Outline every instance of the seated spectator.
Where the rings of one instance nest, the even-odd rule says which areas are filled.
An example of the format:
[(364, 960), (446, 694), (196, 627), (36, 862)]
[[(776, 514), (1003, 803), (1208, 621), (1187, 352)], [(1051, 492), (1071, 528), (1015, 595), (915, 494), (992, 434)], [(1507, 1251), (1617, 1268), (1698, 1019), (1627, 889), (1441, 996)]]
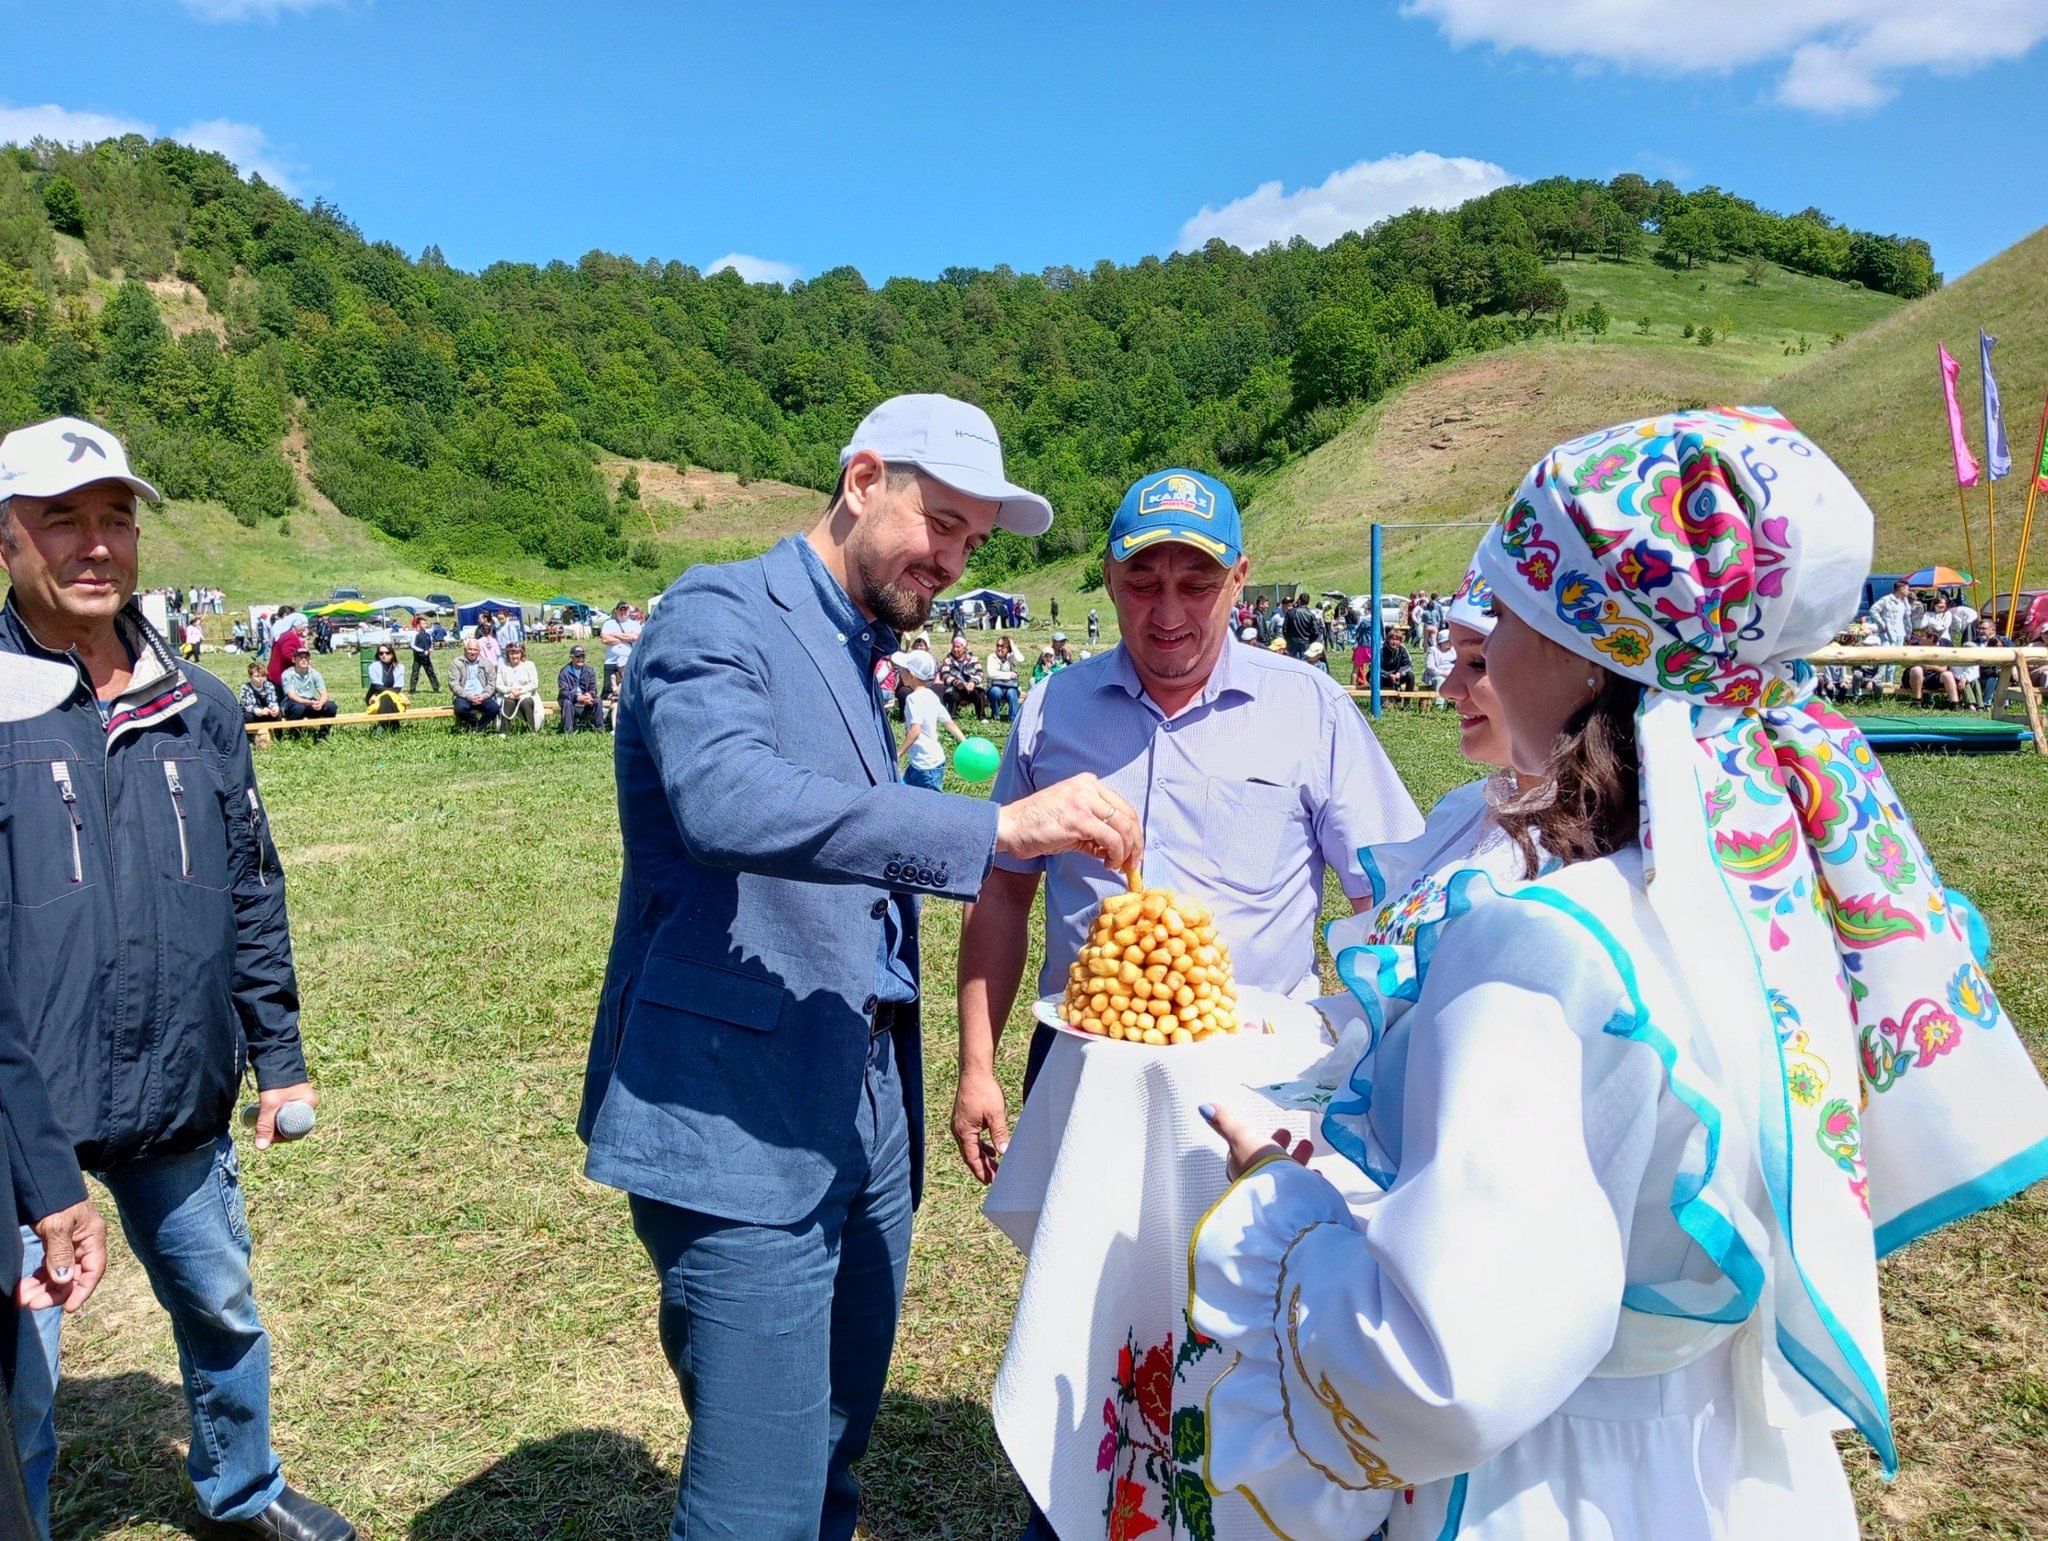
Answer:
[[(334, 718), (338, 713), (338, 707), (329, 694), (323, 676), (312, 666), (310, 650), (301, 644), (289, 668), (285, 670), (279, 685), (283, 697), (282, 710), (284, 721)], [(324, 726), (318, 729), (316, 737), (324, 741), (330, 730)]]
[(604, 691), (601, 702), (603, 714), (602, 724), (606, 731), (614, 731), (617, 727), (625, 680), (625, 665), (610, 676), (610, 683)]
[(499, 714), (499, 707), (496, 666), (484, 658), (480, 642), (474, 636), (464, 642), (462, 657), (449, 667), (450, 690), (458, 729), (480, 730), (495, 724)]
[(278, 688), (269, 681), (260, 662), (252, 659), (247, 668), (247, 678), (238, 695), (245, 723), (272, 722), (282, 718)]
[[(1960, 664), (1953, 669), (1962, 687), (1963, 700), (1973, 708), (1981, 709), (1990, 705), (2001, 670), (1996, 665)], [(1958, 638), (1957, 646), (1972, 649), (1989, 649), (1999, 645), (1992, 621), (1975, 617), (1974, 611), (1969, 611), (1972, 617), (1966, 633)], [(1965, 611), (1969, 608), (1959, 606), (1954, 614)]]
[(538, 668), (528, 660), (523, 642), (511, 642), (504, 647), (504, 659), (498, 671), (498, 682), (500, 710), (498, 725), (500, 732), (508, 731), (512, 724), (523, 721), (532, 731), (539, 731), (541, 719)]
[(1030, 676), (1032, 684), (1039, 684), (1063, 667), (1058, 661), (1053, 648), (1049, 645), (1041, 648), (1040, 653), (1032, 668)]
[(940, 663), (938, 670), (939, 694), (949, 714), (958, 714), (965, 706), (972, 705), (978, 720), (990, 716), (990, 695), (980, 661), (975, 658), (964, 634), (955, 631), (948, 653)]
[(596, 673), (588, 664), (586, 648), (579, 644), (571, 647), (568, 661), (558, 673), (558, 702), (561, 714), (561, 730), (565, 733), (581, 731), (600, 731), (604, 726), (606, 712), (598, 696), (599, 683)]
[(1415, 675), (1412, 659), (1406, 646), (1406, 629), (1395, 627), (1384, 635), (1379, 662), (1380, 681), (1382, 690), (1411, 691), (1415, 690)]
[[(1432, 640), (1425, 655), (1423, 678), (1424, 687), (1432, 691), (1438, 690), (1456, 665), (1457, 655), (1449, 640), (1447, 627), (1432, 630)], [(1439, 697), (1439, 704), (1444, 704)]]
[[(1906, 670), (1906, 684), (1916, 705), (1922, 704), (1925, 692), (1929, 686), (1937, 686), (1944, 694), (1952, 707), (1960, 704), (1961, 688), (1954, 669), (1940, 664), (1914, 664)], [(1946, 623), (1936, 623), (1930, 619), (1922, 623), (1913, 633), (1910, 645), (1917, 647), (1933, 647), (1945, 645), (1942, 634)]]
[(1062, 631), (1054, 631), (1051, 640), (1051, 649), (1055, 663), (1056, 669), (1062, 669), (1071, 665), (1077, 661), (1070, 650), (1066, 634)]
[[(379, 644), (368, 668), (365, 695), (365, 710), (380, 715), (395, 715), (408, 710), (410, 703), (406, 692), (404, 672), (392, 644)], [(379, 724), (374, 731), (382, 733), (396, 730), (397, 724)]]
[(1004, 721), (1013, 721), (1019, 704), (1021, 687), (1018, 672), (1018, 658), (1008, 634), (999, 634), (993, 651), (988, 655), (986, 671), (988, 700), (997, 717)]

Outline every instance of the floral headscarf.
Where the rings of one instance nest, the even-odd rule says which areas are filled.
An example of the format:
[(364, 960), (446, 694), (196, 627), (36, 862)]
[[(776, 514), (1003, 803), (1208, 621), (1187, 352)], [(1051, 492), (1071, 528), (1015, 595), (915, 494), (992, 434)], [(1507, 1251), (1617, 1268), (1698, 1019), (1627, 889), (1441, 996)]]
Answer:
[(1467, 571), (1445, 610), (1447, 623), (1462, 625), (1482, 635), (1490, 634), (1494, 628), (1496, 615), (1494, 593), (1490, 586), (1475, 568)]
[(1733, 1183), (1759, 1175), (1770, 1198), (1768, 1276), (1740, 1287), (1741, 1309), (1760, 1301), (1772, 1338), (1767, 1355), (1794, 1413), (1817, 1392), (1854, 1422), (1893, 1468), (1875, 1262), (1879, 1255), (2048, 1176), (2048, 1094), (1978, 962), (1911, 820), (1861, 733), (1813, 695), (1808, 653), (1828, 642), (1855, 611), (1871, 554), (1872, 514), (1843, 472), (1774, 409), (1722, 407), (1628, 423), (1557, 447), (1533, 468), (1474, 560), (1501, 605), (1557, 643), (1646, 687), (1637, 723), (1648, 896), (1670, 938), (1706, 1041), (1678, 1046), (1680, 1058), (1706, 1065), (1725, 1099), (1720, 1170)]

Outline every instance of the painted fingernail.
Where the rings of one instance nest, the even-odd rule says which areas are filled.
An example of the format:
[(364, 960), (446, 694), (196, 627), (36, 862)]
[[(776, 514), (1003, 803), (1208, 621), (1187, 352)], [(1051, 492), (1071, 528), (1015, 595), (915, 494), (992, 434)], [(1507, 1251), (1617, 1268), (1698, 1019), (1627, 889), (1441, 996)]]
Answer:
[(1198, 1106), (1197, 1112), (1204, 1120), (1213, 1122), (1217, 1111), (1213, 1104), (1203, 1103)]

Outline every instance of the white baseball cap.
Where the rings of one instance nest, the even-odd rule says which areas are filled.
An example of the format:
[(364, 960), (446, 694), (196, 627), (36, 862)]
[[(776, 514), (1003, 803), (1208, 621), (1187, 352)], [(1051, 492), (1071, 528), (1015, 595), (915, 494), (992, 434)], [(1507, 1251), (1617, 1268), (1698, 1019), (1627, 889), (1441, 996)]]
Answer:
[(994, 423), (981, 408), (938, 393), (892, 396), (866, 415), (839, 456), (842, 468), (860, 451), (872, 451), (886, 462), (914, 466), (967, 496), (998, 503), (997, 526), (1026, 537), (1045, 534), (1054, 514), (1047, 499), (1012, 484), (1004, 475), (1001, 443)]
[(0, 438), (0, 497), (23, 496), (41, 498), (55, 497), (101, 480), (119, 480), (148, 502), (162, 502), (160, 490), (132, 472), (121, 440), (108, 430), (76, 417), (60, 417), (22, 428)]
[(891, 656), (893, 663), (922, 681), (930, 681), (936, 676), (936, 661), (931, 653), (920, 649), (894, 652)]

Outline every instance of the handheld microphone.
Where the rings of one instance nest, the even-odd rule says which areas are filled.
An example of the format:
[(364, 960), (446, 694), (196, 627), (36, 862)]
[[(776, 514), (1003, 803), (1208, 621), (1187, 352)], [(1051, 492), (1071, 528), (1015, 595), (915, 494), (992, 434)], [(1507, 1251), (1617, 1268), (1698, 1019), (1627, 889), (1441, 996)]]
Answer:
[[(316, 1124), (316, 1113), (313, 1104), (295, 1100), (283, 1104), (278, 1108), (274, 1121), (275, 1138), (286, 1141), (295, 1140), (311, 1132)], [(244, 1125), (253, 1128), (257, 1121), (259, 1110), (258, 1105), (250, 1104), (241, 1109), (241, 1119)]]

